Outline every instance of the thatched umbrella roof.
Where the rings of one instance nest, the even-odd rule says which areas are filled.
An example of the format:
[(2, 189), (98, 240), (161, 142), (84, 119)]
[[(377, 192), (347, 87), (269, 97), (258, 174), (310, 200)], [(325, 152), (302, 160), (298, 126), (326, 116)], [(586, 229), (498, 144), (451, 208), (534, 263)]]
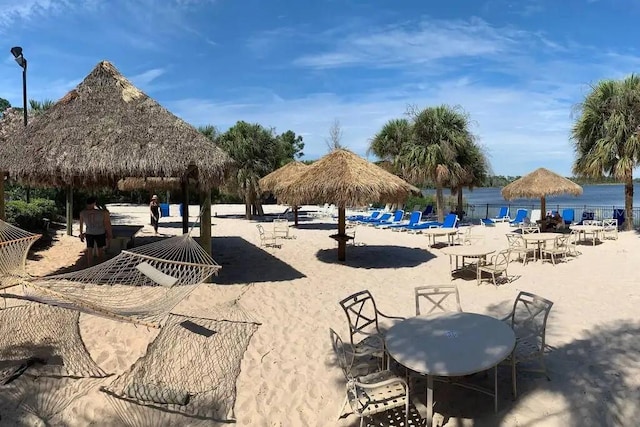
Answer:
[(540, 198), (553, 195), (568, 194), (578, 196), (583, 193), (582, 187), (568, 179), (544, 168), (540, 168), (532, 172), (505, 186), (501, 191), (502, 196), (507, 200), (519, 198)]
[(505, 186), (501, 191), (502, 196), (507, 200), (511, 200), (517, 198), (540, 198), (541, 210), (541, 224), (543, 229), (545, 228), (546, 196), (565, 194), (570, 194), (576, 196), (580, 196), (583, 192), (582, 187), (568, 179), (544, 168), (540, 168), (532, 172)]
[(278, 185), (274, 189), (274, 194), (280, 199), (292, 205), (296, 205), (333, 202), (339, 207), (366, 205), (371, 202), (380, 202), (399, 203), (404, 202), (411, 193), (420, 193), (420, 190), (393, 174), (347, 150), (338, 149), (310, 165), (297, 179)]
[(273, 192), (276, 187), (299, 177), (299, 175), (307, 169), (307, 165), (298, 161), (294, 161), (288, 163), (285, 165), (267, 175), (259, 180), (259, 186), (262, 192)]
[[(151, 177), (145, 178), (127, 177), (117, 182), (117, 188), (121, 191), (146, 190), (152, 191), (156, 190), (161, 191), (169, 191), (181, 189), (181, 179), (173, 177), (174, 178)], [(192, 185), (196, 184), (196, 180), (190, 179), (188, 184)]]
[(343, 262), (346, 258), (346, 242), (352, 237), (346, 236), (345, 219), (345, 210), (346, 206), (364, 205), (370, 202), (404, 202), (411, 193), (420, 193), (420, 190), (394, 175), (347, 150), (339, 149), (332, 152), (311, 165), (295, 179), (276, 186), (273, 191), (278, 199), (297, 206), (309, 203), (317, 203), (334, 202), (338, 207), (338, 233), (332, 236), (338, 243), (338, 259)]
[(134, 86), (109, 62), (103, 61), (77, 86), (50, 108), (33, 118), (25, 130), (8, 128), (0, 145), (0, 170), (6, 170), (14, 178), (27, 182), (53, 185), (68, 184), (91, 186), (100, 185), (113, 185), (119, 179), (125, 177), (184, 177), (188, 171), (197, 173), (199, 184), (204, 188), (214, 186), (222, 181), (231, 161), (227, 154), (189, 124), (174, 115)]

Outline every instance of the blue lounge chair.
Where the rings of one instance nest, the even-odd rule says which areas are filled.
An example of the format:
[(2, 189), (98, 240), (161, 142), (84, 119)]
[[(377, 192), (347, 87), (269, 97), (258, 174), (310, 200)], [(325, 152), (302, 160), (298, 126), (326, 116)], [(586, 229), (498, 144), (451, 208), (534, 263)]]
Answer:
[(617, 222), (619, 229), (625, 221), (625, 210), (623, 209), (614, 209), (613, 214), (613, 219), (617, 219)]
[(352, 222), (361, 221), (367, 219), (373, 219), (378, 218), (381, 213), (381, 211), (377, 210), (373, 212), (369, 215), (352, 215), (346, 218), (347, 221), (354, 221)]
[(457, 226), (458, 220), (458, 216), (454, 213), (449, 213), (444, 219), (443, 223), (439, 223), (438, 227), (443, 228), (454, 228)]
[(407, 222), (403, 224), (392, 225), (387, 228), (391, 229), (393, 231), (405, 231), (409, 228), (419, 223), (422, 217), (422, 212), (420, 211), (415, 211), (413, 212), (412, 212), (408, 222)]
[(404, 211), (402, 210), (397, 210), (394, 214), (393, 218), (389, 220), (382, 221), (374, 223), (375, 227), (378, 228), (384, 228), (397, 224), (403, 223)]
[(411, 228), (407, 227), (407, 231), (414, 233), (421, 233), (421, 230), (438, 227), (445, 228), (453, 228), (457, 226), (458, 218), (455, 213), (449, 213), (445, 218), (443, 222), (441, 223), (437, 221), (429, 221), (421, 222), (415, 225)]
[(495, 219), (487, 218), (483, 218), (485, 219), (480, 219), (480, 224), (484, 226), (495, 226), (496, 222)]
[(425, 209), (422, 213), (422, 218), (426, 219), (424, 220), (431, 218), (435, 216), (435, 210), (433, 205), (427, 205)]
[(509, 215), (509, 207), (507, 206), (502, 206), (499, 211), (497, 215), (493, 218), (489, 219), (493, 222), (500, 222), (511, 221), (511, 219)]
[(377, 218), (366, 220), (367, 219), (358, 222), (361, 224), (370, 225), (374, 225), (380, 222), (390, 220), (391, 216), (392, 218), (392, 213), (387, 212), (382, 214)]
[(575, 219), (575, 213), (574, 209), (563, 209), (562, 213), (562, 217), (564, 221), (565, 225), (572, 225)]
[(518, 209), (515, 218), (509, 222), (511, 226), (520, 226), (521, 223), (524, 222), (527, 217), (528, 213), (528, 209)]

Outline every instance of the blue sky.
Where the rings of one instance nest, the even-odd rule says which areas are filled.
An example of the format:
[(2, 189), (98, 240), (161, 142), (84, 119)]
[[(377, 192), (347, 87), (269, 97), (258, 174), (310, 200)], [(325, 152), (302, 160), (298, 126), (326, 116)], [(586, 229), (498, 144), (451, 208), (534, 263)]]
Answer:
[(76, 85), (102, 60), (109, 60), (138, 87), (194, 126), (212, 124), (224, 130), (239, 120), (261, 123), (280, 132), (290, 129), (304, 136), (306, 158), (315, 159), (327, 153), (325, 141), (336, 118), (341, 124), (345, 146), (364, 156), (370, 139), (388, 119), (402, 117), (409, 106), (424, 107), (444, 103), (461, 106), (472, 116), (473, 130), (487, 149), (495, 174), (519, 175), (543, 166), (569, 176), (574, 155), (569, 137), (576, 107), (593, 83), (603, 78), (621, 78), (640, 69), (640, 53), (637, 47), (637, 22), (640, 18), (640, 3), (635, 0), (455, 0), (447, 1), (257, 0), (0, 0), (0, 34), (6, 53), (0, 64), (0, 96), (21, 107), (21, 74), (8, 49), (20, 44), (29, 63), (28, 98), (57, 100)]

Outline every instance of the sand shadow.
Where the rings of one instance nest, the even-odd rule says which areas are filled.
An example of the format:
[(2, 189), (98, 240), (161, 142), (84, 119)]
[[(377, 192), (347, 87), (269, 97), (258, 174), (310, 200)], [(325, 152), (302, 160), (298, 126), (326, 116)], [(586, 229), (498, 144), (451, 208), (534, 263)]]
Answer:
[(218, 276), (212, 279), (213, 284), (242, 284), (266, 282), (277, 282), (288, 281), (306, 277), (306, 276), (291, 266), (264, 250), (244, 239), (236, 236), (225, 236), (221, 237), (214, 237), (212, 245), (213, 258), (223, 267)]
[(432, 253), (420, 248), (412, 248), (400, 246), (388, 245), (366, 245), (364, 246), (347, 246), (346, 261), (338, 261), (338, 257), (337, 248), (319, 250), (316, 254), (317, 259), (322, 262), (332, 264), (339, 264), (357, 268), (375, 269), (398, 268), (406, 268), (415, 267), (436, 258)]

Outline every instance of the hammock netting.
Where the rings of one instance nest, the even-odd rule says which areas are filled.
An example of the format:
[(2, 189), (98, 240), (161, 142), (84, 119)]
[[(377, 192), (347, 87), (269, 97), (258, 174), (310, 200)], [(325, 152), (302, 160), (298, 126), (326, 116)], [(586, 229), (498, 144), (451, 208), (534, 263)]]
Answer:
[(17, 284), (12, 276), (26, 277), (25, 264), (28, 252), (30, 248), (41, 236), (41, 235), (28, 232), (10, 224), (0, 219), (0, 290)]
[[(158, 425), (197, 425), (201, 419), (225, 422), (234, 421), (233, 408), (236, 396), (236, 380), (240, 372), (241, 361), (251, 338), (259, 325), (236, 303), (216, 307), (219, 320), (184, 316), (171, 314), (157, 337), (149, 346), (145, 356), (141, 357), (129, 370), (114, 380), (109, 386), (101, 388), (108, 396), (117, 414), (125, 425), (145, 426)], [(235, 320), (221, 319), (225, 316)]]
[(156, 327), (162, 319), (200, 284), (219, 271), (220, 267), (202, 247), (187, 234), (163, 240), (122, 252), (115, 257), (101, 264), (82, 270), (69, 273), (31, 279), (24, 288), (28, 298), (45, 303), (71, 308), (89, 313)]
[(80, 335), (79, 324), (79, 312), (46, 305), (30, 303), (29, 305), (11, 307), (0, 311), (0, 385), (20, 372), (28, 369), (41, 375), (75, 377), (103, 377), (108, 376), (91, 358)]

